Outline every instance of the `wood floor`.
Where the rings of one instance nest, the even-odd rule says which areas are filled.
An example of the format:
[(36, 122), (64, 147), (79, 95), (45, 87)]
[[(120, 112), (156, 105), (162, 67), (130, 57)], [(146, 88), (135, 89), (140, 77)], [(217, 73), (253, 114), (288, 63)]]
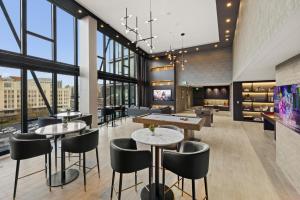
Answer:
[[(208, 177), (209, 200), (299, 200), (300, 196), (285, 178), (281, 171), (276, 164), (275, 153), (275, 142), (273, 138), (272, 132), (264, 132), (261, 123), (241, 122), (236, 122), (232, 121), (229, 113), (223, 112), (215, 113), (214, 120), (214, 126), (210, 128), (204, 127), (201, 131), (196, 134), (204, 142), (210, 145), (211, 150), (210, 159), (210, 165)], [(83, 183), (83, 176), (81, 172), (78, 179), (62, 188), (54, 188), (49, 192), (45, 182), (45, 174), (42, 172), (38, 174), (19, 180), (17, 195), (17, 199), (36, 200), (77, 200), (110, 199), (111, 172), (109, 150), (109, 140), (113, 138), (124, 137), (129, 137), (132, 132), (137, 129), (143, 126), (139, 124), (134, 124), (129, 117), (127, 120), (122, 122), (118, 121), (119, 126), (115, 128), (100, 127), (99, 151), (101, 176), (99, 180), (97, 173), (97, 168), (93, 169), (87, 176), (87, 192), (84, 192)], [(0, 158), (0, 200), (7, 200), (12, 199), (14, 175), (15, 171), (15, 162), (7, 156)], [(20, 167), (21, 176), (26, 174), (43, 168), (44, 157), (22, 161)], [(134, 200), (139, 198), (139, 193), (143, 185), (139, 185), (137, 193), (134, 189), (125, 190), (122, 194), (122, 199)], [(198, 180), (196, 187), (198, 199), (204, 199), (204, 193), (203, 180)], [(123, 177), (124, 189), (134, 183), (134, 174), (128, 174)], [(147, 184), (148, 174), (147, 170), (138, 173), (138, 180), (143, 181)], [(171, 185), (176, 179), (177, 176), (167, 171), (167, 185)], [(181, 196), (180, 192), (175, 188), (173, 190), (177, 199), (191, 199), (186, 195)], [(87, 159), (95, 164), (95, 151), (88, 153)], [(191, 186), (190, 182), (186, 181), (186, 191), (190, 192)], [(71, 163), (76, 160), (71, 159)], [(70, 164), (67, 160), (66, 165)], [(116, 187), (118, 182), (116, 178)]]

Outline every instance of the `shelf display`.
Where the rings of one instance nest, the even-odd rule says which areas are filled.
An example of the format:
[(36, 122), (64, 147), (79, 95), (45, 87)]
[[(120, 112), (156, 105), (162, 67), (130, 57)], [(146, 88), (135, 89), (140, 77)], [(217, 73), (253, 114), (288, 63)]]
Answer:
[(260, 113), (265, 112), (274, 113), (274, 94), (275, 82), (248, 82), (246, 83), (242, 83), (242, 111), (243, 117), (245, 121), (256, 121), (260, 122), (264, 120), (262, 118)]
[(151, 85), (154, 86), (167, 86), (172, 85), (175, 83), (173, 81), (169, 80), (157, 80), (155, 81), (151, 81)]

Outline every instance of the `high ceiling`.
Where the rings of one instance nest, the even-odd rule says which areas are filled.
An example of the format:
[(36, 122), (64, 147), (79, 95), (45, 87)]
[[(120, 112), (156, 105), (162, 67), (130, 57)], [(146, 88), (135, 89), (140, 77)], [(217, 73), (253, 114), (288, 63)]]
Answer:
[[(191, 0), (187, 1), (179, 0), (152, 0), (152, 10), (153, 18), (158, 18), (153, 24), (153, 34), (158, 37), (153, 40), (154, 50), (153, 48), (153, 53), (163, 52), (169, 49), (171, 43), (173, 49), (180, 49), (182, 45), (180, 33), (184, 32), (186, 34), (184, 38), (184, 48), (189, 47), (214, 43), (219, 41), (219, 35), (216, 2), (215, 0)], [(125, 27), (121, 23), (121, 18), (125, 16), (125, 9), (128, 8), (128, 13), (133, 15), (133, 17), (129, 19), (129, 26), (134, 27), (135, 23), (135, 16), (138, 16), (139, 26), (139, 30), (143, 38), (149, 37), (149, 25), (144, 22), (149, 19), (149, 12), (150, 0), (96, 0), (75, 0), (112, 27), (124, 35), (130, 40), (135, 40), (135, 35), (132, 33), (125, 34)], [(142, 49), (149, 53), (150, 53), (150, 49), (145, 42), (140, 42), (139, 45)]]

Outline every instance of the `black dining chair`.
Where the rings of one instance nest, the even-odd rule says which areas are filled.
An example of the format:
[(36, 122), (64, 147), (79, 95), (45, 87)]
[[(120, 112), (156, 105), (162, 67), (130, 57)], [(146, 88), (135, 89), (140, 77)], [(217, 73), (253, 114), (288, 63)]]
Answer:
[(132, 187), (127, 188), (122, 191), (122, 182), (123, 174), (130, 173), (135, 173), (135, 189), (137, 192), (137, 172), (144, 169), (149, 168), (149, 190), (151, 191), (152, 175), (152, 159), (151, 152), (147, 150), (137, 150), (137, 146), (135, 141), (129, 138), (120, 138), (111, 140), (110, 144), (110, 148), (111, 166), (113, 170), (112, 177), (111, 194), (111, 198), (113, 197), (114, 183), (115, 176), (115, 172), (118, 172), (120, 174), (118, 196), (118, 200), (122, 199), (121, 198), (121, 192), (127, 189)]
[(108, 128), (109, 120), (110, 117), (112, 123), (112, 127), (114, 126), (116, 114), (115, 110), (112, 108), (104, 108), (103, 113), (104, 113), (105, 121)]
[[(38, 120), (38, 126), (41, 127), (42, 127), (54, 124), (62, 123), (62, 119), (60, 119), (52, 117), (39, 117)], [(54, 139), (54, 144), (55, 160), (55, 167), (57, 170), (57, 154), (58, 150), (57, 143), (58, 137), (56, 136), (53, 137), (48, 139)]]
[[(178, 152), (180, 148), (181, 143), (176, 143), (178, 144), (173, 144), (165, 146), (162, 146), (161, 149), (161, 164), (162, 162), (162, 156), (163, 158), (162, 154), (164, 150), (173, 150)], [(181, 129), (178, 127), (174, 125), (160, 125), (159, 128), (165, 128), (174, 130), (178, 131), (182, 133), (182, 129)], [(178, 187), (179, 185), (180, 179), (179, 175), (177, 179)], [(153, 153), (152, 146), (151, 148), (151, 149)]]
[[(22, 133), (24, 134), (13, 134), (11, 135), (9, 140), (10, 146), (10, 155), (12, 159), (17, 161), (16, 165), (15, 180), (14, 185), (13, 200), (14, 198), (15, 200), (17, 187), (18, 179), (24, 178), (30, 175), (43, 171), (44, 170), (42, 170), (20, 177), (19, 176), (20, 161), (23, 160), (36, 157), (38, 156), (45, 155), (45, 159), (46, 158), (48, 153), (48, 155), (49, 181), (49, 191), (51, 191), (51, 154), (52, 148), (50, 142), (50, 140), (45, 138), (45, 136), (41, 136), (36, 134), (28, 134)], [(44, 167), (46, 167), (45, 171), (47, 172), (47, 166)]]
[[(83, 164), (84, 184), (84, 189), (86, 192), (86, 153), (92, 150), (96, 150), (96, 156), (98, 172), (98, 176), (100, 179), (100, 173), (99, 162), (98, 151), (99, 131), (98, 129), (87, 129), (89, 130), (85, 130), (85, 132), (80, 135), (72, 137), (64, 138), (62, 139), (61, 144), (61, 148), (62, 154), (61, 163), (62, 161), (61, 171), (65, 170), (65, 164), (64, 162), (65, 152), (83, 154)], [(88, 168), (91, 170), (95, 167), (91, 167), (93, 168)]]
[(80, 120), (85, 122), (89, 129), (90, 128), (91, 130), (92, 126), (92, 115), (90, 114), (84, 114), (79, 117), (73, 118), (72, 121)]
[(182, 189), (182, 194), (187, 192), (184, 191), (184, 178), (191, 179), (192, 181), (192, 196), (193, 200), (197, 199), (196, 198), (195, 189), (195, 180), (199, 179), (204, 178), (206, 200), (208, 200), (207, 176), (209, 166), (209, 145), (201, 142), (188, 141), (182, 143), (181, 147), (179, 152), (169, 151), (164, 151), (163, 154), (163, 184), (165, 184), (165, 171), (166, 169), (176, 174), (182, 178)]

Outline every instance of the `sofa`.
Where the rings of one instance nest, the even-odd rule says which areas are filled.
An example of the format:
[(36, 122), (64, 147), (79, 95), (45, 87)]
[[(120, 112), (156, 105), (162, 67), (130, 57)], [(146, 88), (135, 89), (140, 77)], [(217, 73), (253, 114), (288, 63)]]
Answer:
[(166, 107), (158, 108), (153, 108), (138, 106), (129, 106), (131, 107), (127, 108), (127, 115), (130, 116), (139, 116), (149, 114), (155, 113), (162, 114), (171, 114), (171, 108), (167, 106)]

